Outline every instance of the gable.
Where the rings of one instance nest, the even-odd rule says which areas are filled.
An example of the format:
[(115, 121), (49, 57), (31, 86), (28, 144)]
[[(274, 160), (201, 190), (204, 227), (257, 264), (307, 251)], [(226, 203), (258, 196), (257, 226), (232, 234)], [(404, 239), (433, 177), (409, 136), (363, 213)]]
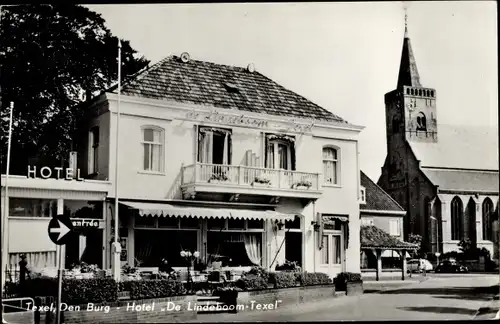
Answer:
[(360, 209), (363, 210), (392, 211), (404, 211), (404, 209), (386, 192), (378, 185), (369, 178), (364, 172), (360, 171), (361, 179), (361, 184), (365, 189), (365, 194), (366, 204), (360, 205)]

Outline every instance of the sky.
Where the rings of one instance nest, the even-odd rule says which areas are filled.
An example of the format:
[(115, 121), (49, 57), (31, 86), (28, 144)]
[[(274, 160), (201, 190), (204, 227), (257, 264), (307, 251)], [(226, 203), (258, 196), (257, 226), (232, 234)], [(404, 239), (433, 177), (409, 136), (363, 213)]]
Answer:
[(404, 31), (405, 7), (408, 15), (408, 30), (416, 60), (422, 86), (437, 89), (437, 124), (487, 130), (496, 137), (496, 147), (487, 147), (485, 151), (498, 153), (498, 95), (497, 10), (495, 1), (418, 2), (249, 3), (96, 5), (86, 6), (102, 14), (107, 26), (115, 36), (132, 41), (130, 45), (154, 63), (167, 56), (188, 52), (193, 59), (244, 67), (253, 62), (257, 71), (352, 123), (366, 127), (359, 135), (360, 149), (360, 168), (371, 178), (377, 182), (387, 152), (386, 143), (384, 94), (396, 88)]

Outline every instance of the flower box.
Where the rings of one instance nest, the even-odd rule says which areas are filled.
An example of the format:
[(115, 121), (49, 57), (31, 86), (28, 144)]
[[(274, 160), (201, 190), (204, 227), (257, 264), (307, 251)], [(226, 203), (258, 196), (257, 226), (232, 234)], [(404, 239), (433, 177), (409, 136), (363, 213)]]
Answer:
[(298, 190), (307, 190), (311, 187), (305, 186), (300, 185), (295, 188)]
[(362, 295), (363, 293), (363, 283), (362, 281), (359, 281), (355, 282), (347, 282), (346, 285), (346, 295), (349, 296), (355, 296)]
[(257, 187), (270, 187), (271, 183), (264, 183), (254, 182), (253, 181), (252, 186)]

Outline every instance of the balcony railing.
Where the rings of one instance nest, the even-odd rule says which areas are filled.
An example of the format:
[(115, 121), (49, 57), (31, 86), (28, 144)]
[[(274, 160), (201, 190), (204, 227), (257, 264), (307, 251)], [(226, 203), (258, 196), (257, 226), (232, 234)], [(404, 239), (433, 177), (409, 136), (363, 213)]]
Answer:
[(319, 190), (319, 173), (310, 173), (278, 169), (272, 169), (242, 166), (212, 164), (196, 163), (197, 164), (182, 167), (182, 184), (207, 183), (214, 183), (239, 186), (258, 187), (281, 189), (308, 190)]

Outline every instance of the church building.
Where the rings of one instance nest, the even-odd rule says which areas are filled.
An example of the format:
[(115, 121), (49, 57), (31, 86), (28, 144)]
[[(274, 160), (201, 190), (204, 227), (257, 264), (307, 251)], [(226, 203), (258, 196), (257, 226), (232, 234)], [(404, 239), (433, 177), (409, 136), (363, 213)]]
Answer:
[(457, 244), (463, 239), (469, 240), (479, 248), (486, 247), (493, 255), (497, 255), (498, 235), (498, 198), (499, 194), (498, 151), (498, 134), (472, 126), (450, 126), (438, 118), (437, 91), (421, 83), (406, 26), (397, 85), (396, 89), (385, 94), (386, 117), (387, 155), (378, 184), (398, 202), (407, 212), (404, 223), (405, 240), (410, 233), (422, 235), (425, 252), (442, 253), (460, 249)]

